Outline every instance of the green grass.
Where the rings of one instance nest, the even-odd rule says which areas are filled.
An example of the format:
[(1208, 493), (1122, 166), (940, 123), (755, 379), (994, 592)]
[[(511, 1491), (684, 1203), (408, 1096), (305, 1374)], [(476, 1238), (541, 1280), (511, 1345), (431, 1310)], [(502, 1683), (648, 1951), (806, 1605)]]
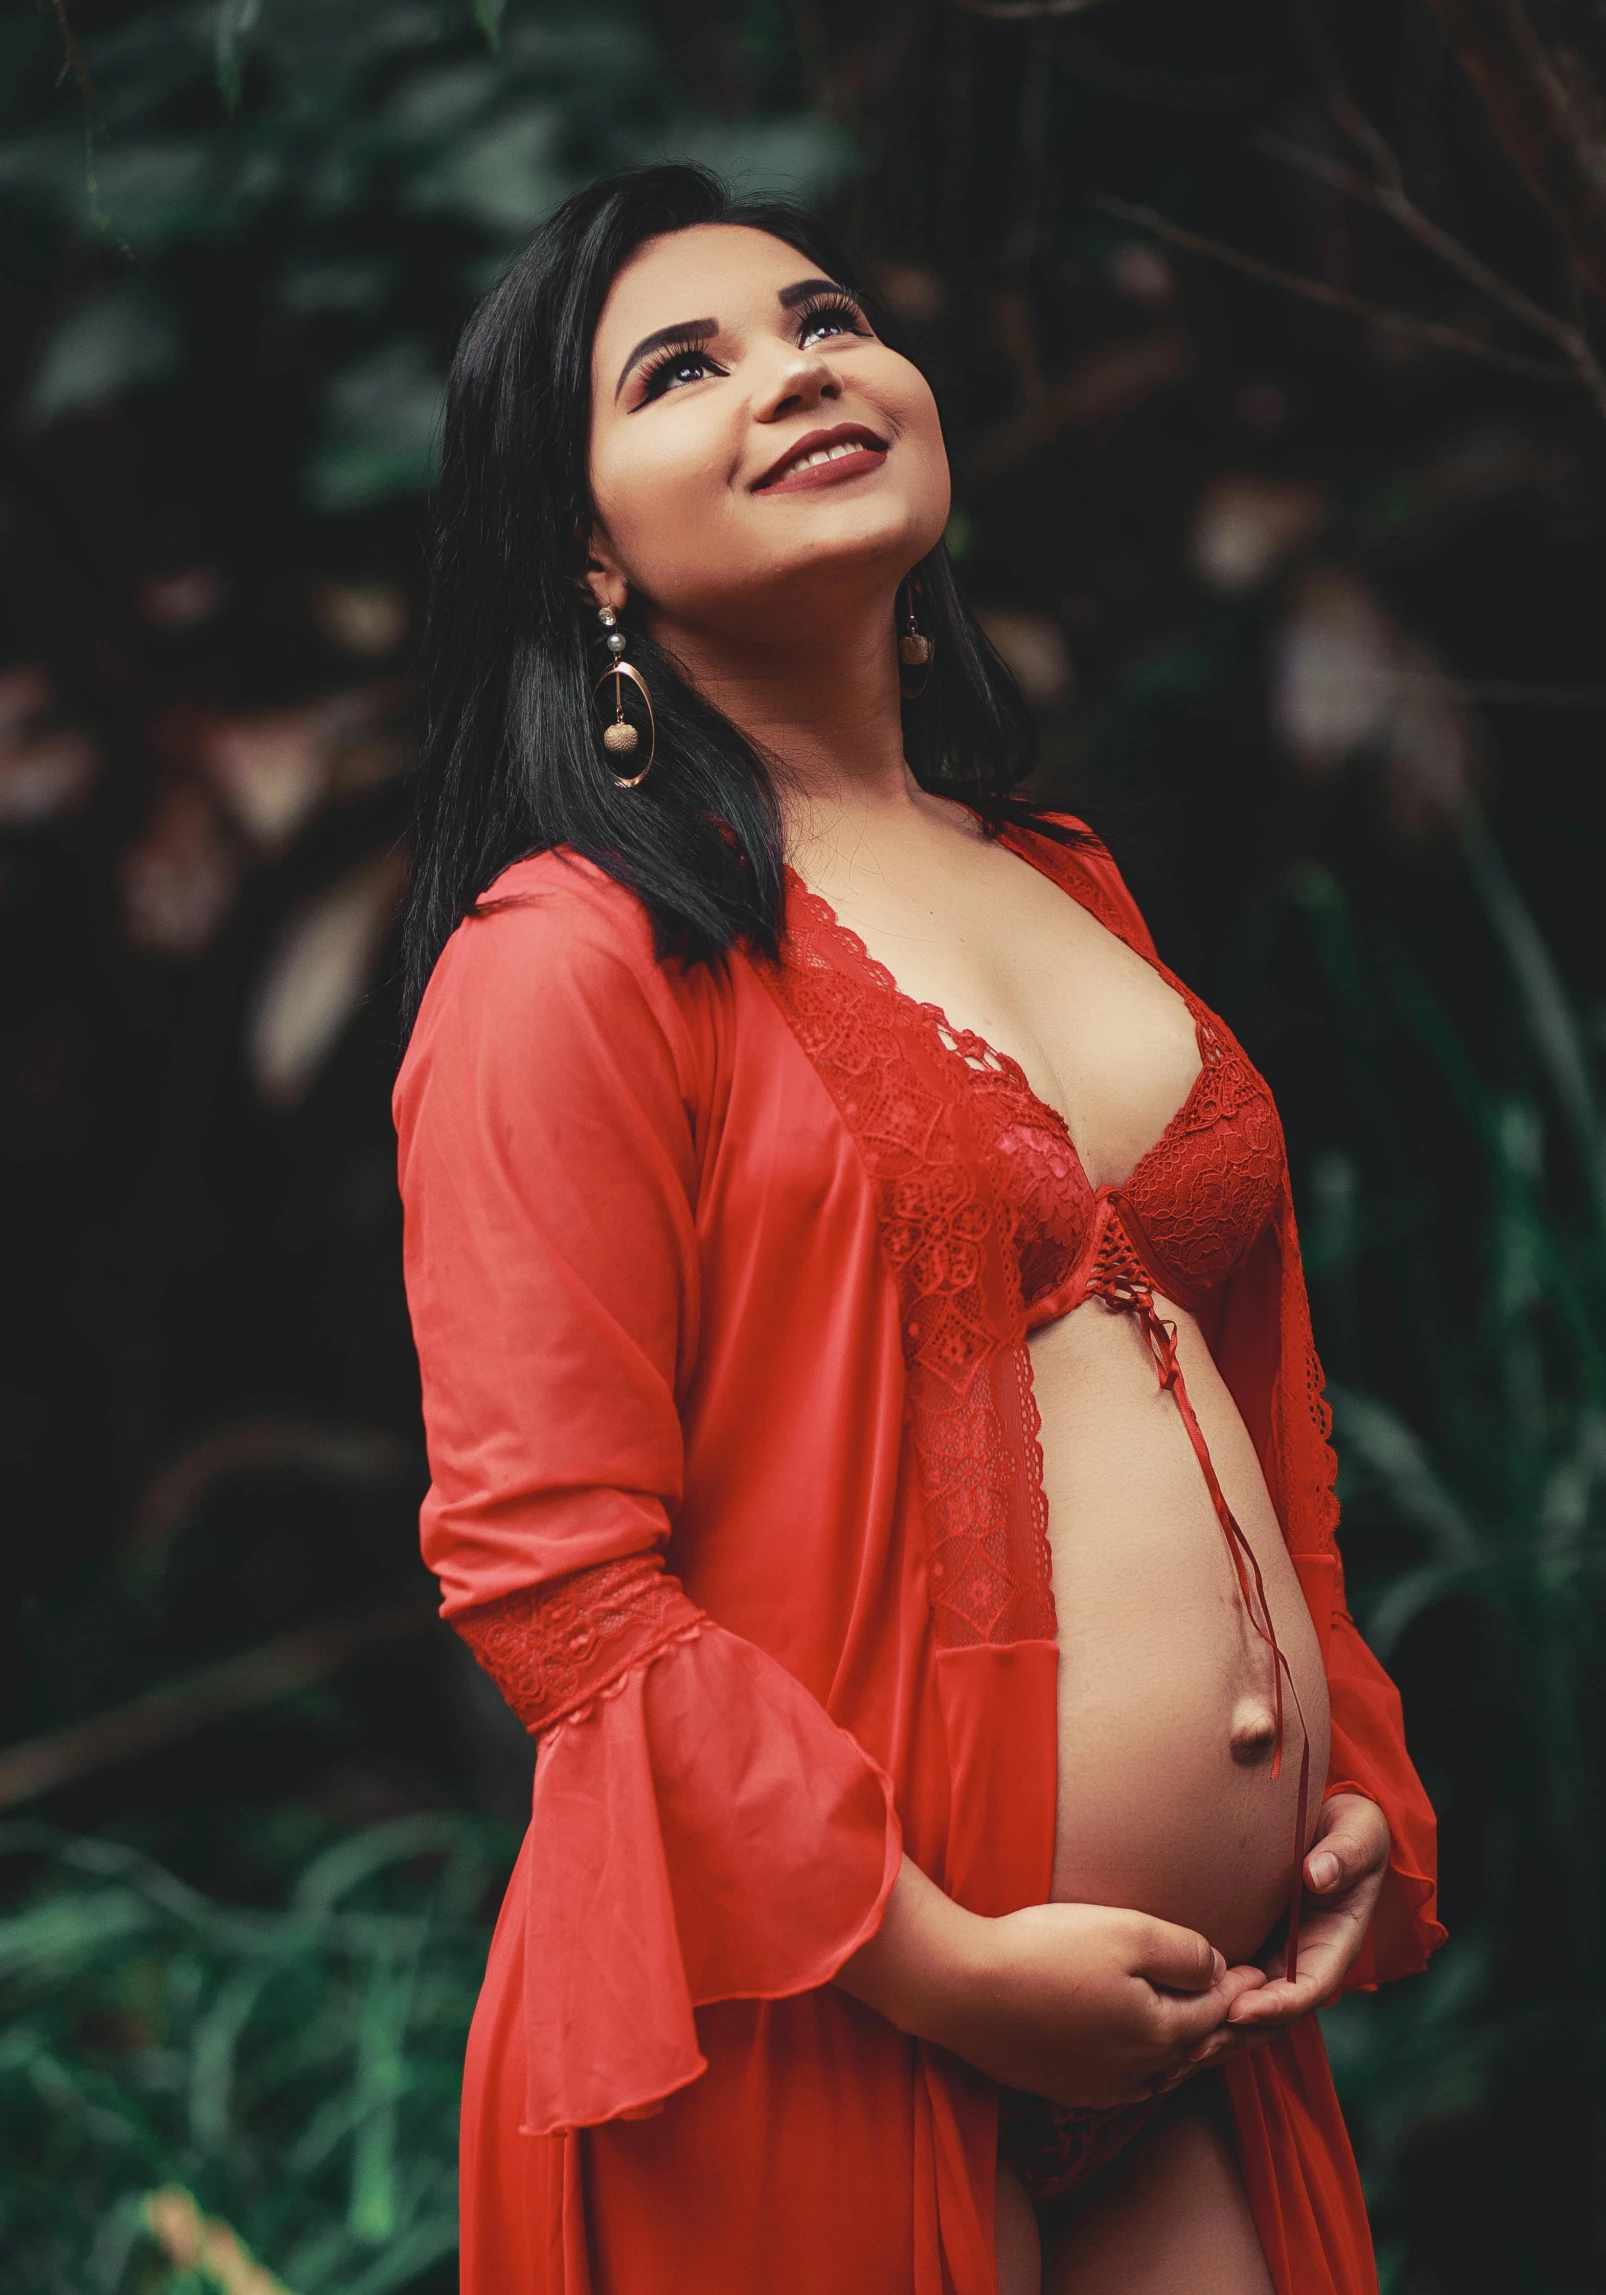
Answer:
[(341, 1841), (309, 1862), (276, 1910), (220, 1906), (126, 1846), (18, 1826), (0, 1833), (0, 1857), (27, 1881), (0, 1930), (0, 2231), (6, 2295), (202, 2295), (210, 2276), (172, 2268), (144, 2228), (144, 2200), (161, 2186), (187, 2186), (207, 2213), (224, 2218), (294, 2295), (383, 2295), (417, 2281), (456, 2250), (456, 2116), (463, 2048), (487, 1945), (486, 1902), (506, 1867), (505, 1836), (472, 1819), (430, 1814), (380, 1824)]

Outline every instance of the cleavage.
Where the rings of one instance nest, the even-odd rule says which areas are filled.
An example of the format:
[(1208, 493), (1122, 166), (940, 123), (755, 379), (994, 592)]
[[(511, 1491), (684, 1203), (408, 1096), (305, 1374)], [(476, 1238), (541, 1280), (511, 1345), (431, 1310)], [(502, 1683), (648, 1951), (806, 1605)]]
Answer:
[[(1154, 980), (1184, 1007), (1189, 1025), (1188, 1057), (1185, 1075), (1176, 1076), (1172, 1092), (1162, 1089), (1149, 1096), (1154, 1104), (1133, 1112), (1124, 1136), (1106, 1144), (1104, 1157), (1085, 1153), (1055, 1094), (1040, 1088), (1023, 1059), (999, 1049), (995, 1040), (954, 1022), (950, 1008), (929, 1001), (921, 1006), (932, 1018), (943, 1046), (979, 1075), (995, 1074), (1008, 1080), (1029, 1106), (1027, 1120), (1035, 1134), (1057, 1134), (1089, 1193), (1102, 1185), (1123, 1190), (1189, 1105), (1204, 1065), (1197, 1015), (1175, 987)], [(1112, 1097), (1128, 1097), (1130, 1068), (1125, 1045), (1113, 1042), (1106, 1070)], [(1119, 1033), (1113, 1020), (1101, 1018), (1095, 1030), (1083, 1032), (1113, 1038)], [(881, 970), (903, 1002), (915, 1002), (882, 965)], [(1033, 1143), (1052, 1157), (1052, 1147), (1045, 1137)], [(1171, 1045), (1157, 1047), (1167, 1066)], [(1109, 1128), (1121, 1134), (1120, 1121)]]
[[(1172, 980), (1081, 906), (1074, 896), (1016, 857), (1026, 894), (1042, 890), (1056, 907), (1043, 918), (1047, 949), (1032, 947), (1030, 971), (1035, 992), (1047, 1011), (1071, 1009), (1078, 1016), (1063, 1027), (1064, 1043), (1077, 1055), (1070, 1071), (1077, 1089), (1066, 1097), (1077, 1122), (1063, 1111), (1058, 1081), (1042, 1031), (1023, 1026), (1017, 1037), (1033, 1044), (1032, 1062), (999, 1048), (999, 1037), (1018, 1033), (998, 1026), (990, 1013), (1009, 1011), (1009, 994), (990, 994), (984, 976), (972, 1003), (971, 982), (961, 975), (956, 996), (953, 973), (941, 960), (921, 979), (932, 934), (885, 933), (900, 949), (904, 978), (893, 971), (821, 893), (803, 888), (889, 992), (933, 1022), (947, 1049), (976, 1071), (1009, 1074), (1064, 1135), (1088, 1184), (1122, 1187), (1186, 1107), (1204, 1063), (1196, 1009)], [(989, 1011), (990, 1036), (967, 1026), (953, 1016), (969, 1004)], [(1133, 1091), (1134, 1048), (1139, 1052), (1139, 1090)], [(1088, 1104), (1111, 1113), (1088, 1123)], [(1056, 996), (1055, 973), (1065, 986)], [(1090, 1142), (1084, 1154), (1078, 1132)]]

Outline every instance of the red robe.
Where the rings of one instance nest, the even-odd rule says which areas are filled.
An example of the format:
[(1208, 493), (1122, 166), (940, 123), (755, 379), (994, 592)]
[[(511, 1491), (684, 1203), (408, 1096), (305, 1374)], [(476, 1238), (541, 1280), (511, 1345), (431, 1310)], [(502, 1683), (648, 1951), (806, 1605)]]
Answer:
[[(461, 2128), (464, 2295), (819, 2295), (826, 2290), (993, 2295), (997, 2090), (945, 2051), (907, 2038), (829, 1981), (876, 1928), (904, 1849), (958, 1901), (992, 1915), (1047, 1898), (1055, 1837), (1057, 1648), (1020, 1288), (967, 1136), (962, 1063), (795, 879), (781, 966), (736, 953), (718, 968), (658, 961), (640, 903), (590, 864), (552, 852), (509, 869), (436, 966), (396, 1089), (407, 1270), (433, 1476), (422, 1539), (454, 1621), (540, 1739), (530, 1826), (504, 1903), (469, 2044)], [(1392, 1828), (1391, 1873), (1352, 1984), (1415, 1972), (1436, 1943), (1433, 1816), (1404, 1749), (1398, 1696), (1345, 1613), (1325, 1413), (1287, 1187), (1279, 1214), (1201, 1321), (1253, 1439), (1324, 1650), (1332, 1703), (1331, 1784), (1373, 1797)], [(1377, 2287), (1361, 2191), (1314, 2019), (1225, 2068), (1242, 2173), (1278, 2295), (1360, 2295)], [(1153, 963), (1153, 944), (1107, 852), (1013, 834), (1009, 843)]]

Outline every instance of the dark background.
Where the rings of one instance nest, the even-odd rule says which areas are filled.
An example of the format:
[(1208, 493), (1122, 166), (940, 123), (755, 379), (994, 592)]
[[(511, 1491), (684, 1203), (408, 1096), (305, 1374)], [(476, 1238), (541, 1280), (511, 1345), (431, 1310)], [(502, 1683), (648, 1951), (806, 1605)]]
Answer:
[(1113, 843), (1171, 961), (1225, 1012), (1280, 1092), (1338, 1430), (1356, 1612), (1402, 1684), (1412, 1742), (1441, 1814), (1449, 1944), (1428, 1976), (1328, 2018), (1390, 2290), (1559, 2294), (1602, 2284), (1600, 1619), (1606, 1453), (1606, 943), (1600, 930), (1606, 489), (1604, 11), (1584, 0), (1118, 1), (964, 8), (948, 0), (222, 0), (3, 0), (0, 16), (0, 1432), (8, 1600), (0, 1674), (0, 2288), (249, 2294), (237, 2232), (292, 2295), (449, 2286), (455, 2066), (530, 1771), (522, 1735), (431, 1613), (414, 1531), (423, 1472), (389, 1123), (424, 517), (445, 361), (468, 306), (550, 205), (601, 169), (674, 153), (816, 202), (851, 236), (939, 388), (957, 477), (950, 546), (1043, 725), (1041, 789), (1085, 812)]

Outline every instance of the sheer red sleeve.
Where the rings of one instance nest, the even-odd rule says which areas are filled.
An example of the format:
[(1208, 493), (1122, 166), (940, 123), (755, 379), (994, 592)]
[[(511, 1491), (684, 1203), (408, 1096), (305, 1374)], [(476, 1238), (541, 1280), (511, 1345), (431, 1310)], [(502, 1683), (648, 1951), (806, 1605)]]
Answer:
[(1327, 1799), (1344, 1792), (1358, 1792), (1379, 1805), (1392, 1831), (1389, 1870), (1362, 1951), (1346, 1979), (1346, 1989), (1363, 1989), (1420, 1971), (1447, 1933), (1436, 1916), (1437, 1829), (1434, 1811), (1406, 1750), (1401, 1702), (1394, 1683), (1364, 1641), (1343, 1604), (1341, 1572), (1326, 1654), (1332, 1724)]
[(679, 1385), (695, 1354), (699, 1305), (695, 1223), (699, 1044), (634, 901), (590, 871), (550, 856), (510, 872), (484, 915), (462, 926), (438, 965), (396, 1089), (409, 1303), (419, 1355), (432, 1481), (421, 1519), (425, 1557), (441, 1580), (444, 1611), (539, 1741), (526, 1912), (529, 2132), (544, 2133), (641, 2113), (703, 2071), (692, 2009), (723, 1998), (776, 1998), (824, 1984), (877, 1927), (902, 1854), (889, 1783), (879, 1768), (784, 1666), (708, 1618), (665, 1571), (662, 1551), (681, 1492)]
[(1389, 1869), (1364, 1945), (1346, 1980), (1346, 1989), (1365, 1988), (1420, 1971), (1447, 1933), (1436, 1916), (1437, 1827), (1430, 1801), (1407, 1751), (1401, 1701), (1395, 1685), (1362, 1638), (1346, 1606), (1342, 1562), (1337, 1543), (1336, 1463), (1330, 1443), (1331, 1417), (1315, 1347), (1291, 1199), (1286, 1198), (1280, 1221), (1281, 1296), (1278, 1314), (1280, 1365), (1273, 1411), (1275, 1475), (1283, 1497), (1295, 1565), (1324, 1651), (1331, 1719), (1328, 1781), (1324, 1799), (1345, 1791), (1359, 1792), (1379, 1805), (1391, 1830)]

